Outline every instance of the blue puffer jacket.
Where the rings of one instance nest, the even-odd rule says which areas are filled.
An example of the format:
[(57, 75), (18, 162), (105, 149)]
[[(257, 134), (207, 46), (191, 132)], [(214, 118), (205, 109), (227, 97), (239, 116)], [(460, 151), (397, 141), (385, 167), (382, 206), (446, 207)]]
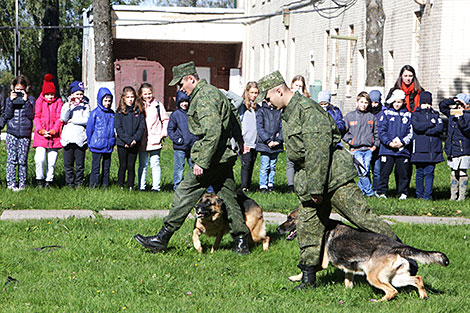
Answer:
[(344, 136), (346, 132), (346, 124), (345, 124), (341, 110), (337, 107), (331, 104), (329, 104), (326, 108), (327, 112), (332, 116), (337, 126), (337, 127), (340, 132), (341, 136)]
[(105, 88), (100, 88), (97, 97), (97, 107), (91, 112), (88, 120), (86, 129), (87, 137), (87, 141), (90, 151), (98, 153), (111, 153), (116, 142), (114, 127), (114, 112), (111, 108), (107, 109), (103, 106), (102, 101), (105, 96), (113, 96), (109, 89)]
[(456, 105), (454, 99), (445, 99), (440, 102), (439, 107), (441, 112), (448, 117), (448, 131), (447, 138), (445, 146), (445, 151), (448, 157), (449, 158), (462, 156), (466, 155), (470, 155), (470, 111), (463, 111), (463, 115), (459, 117), (454, 116), (450, 114), (450, 106)]
[(34, 108), (35, 98), (31, 96), (28, 96), (28, 100), (20, 107), (14, 105), (9, 97), (6, 100), (5, 107), (5, 111), (3, 117), (5, 122), (7, 126), (7, 133), (16, 136), (16, 137), (31, 138), (34, 116)]
[(412, 115), (413, 136), (411, 162), (416, 163), (438, 163), (444, 161), (442, 145), (440, 137), (444, 131), (444, 125), (442, 120), (439, 116), (439, 113), (431, 108), (425, 109), (418, 107)]
[(190, 102), (190, 98), (182, 91), (178, 91), (176, 99), (176, 105), (178, 109), (171, 114), (168, 125), (168, 134), (169, 138), (173, 141), (173, 149), (176, 150), (190, 151), (195, 141), (196, 142), (198, 138), (189, 131), (187, 110), (184, 110), (179, 106), (182, 101)]
[[(397, 156), (410, 157), (411, 153), (411, 143), (413, 132), (411, 122), (411, 114), (404, 106), (399, 110), (395, 110), (394, 107), (385, 109), (379, 119), (378, 125), (379, 137), (381, 143), (380, 148), (379, 155)], [(401, 148), (392, 148), (388, 145), (398, 136), (403, 145)]]
[[(283, 152), (283, 137), (282, 133), (281, 112), (273, 107), (268, 105), (264, 100), (256, 112), (256, 119), (257, 137), (256, 150), (260, 152), (273, 153)], [(271, 149), (267, 144), (272, 141), (279, 142), (279, 145), (277, 145)]]

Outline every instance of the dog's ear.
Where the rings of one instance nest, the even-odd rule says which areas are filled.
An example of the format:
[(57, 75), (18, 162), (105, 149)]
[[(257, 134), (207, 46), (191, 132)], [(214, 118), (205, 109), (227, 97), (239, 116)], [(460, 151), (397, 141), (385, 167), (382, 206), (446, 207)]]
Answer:
[(216, 199), (216, 203), (219, 207), (223, 207), (224, 203), (222, 199), (218, 197)]

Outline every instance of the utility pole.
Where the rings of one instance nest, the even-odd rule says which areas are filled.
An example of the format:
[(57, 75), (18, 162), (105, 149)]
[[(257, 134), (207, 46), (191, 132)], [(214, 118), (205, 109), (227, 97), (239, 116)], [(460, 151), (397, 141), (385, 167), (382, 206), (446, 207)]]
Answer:
[(20, 49), (20, 37), (19, 33), (18, 14), (18, 0), (15, 0), (15, 31), (14, 40), (15, 38), (14, 45), (14, 75), (17, 76), (20, 74), (20, 57), (19, 53)]

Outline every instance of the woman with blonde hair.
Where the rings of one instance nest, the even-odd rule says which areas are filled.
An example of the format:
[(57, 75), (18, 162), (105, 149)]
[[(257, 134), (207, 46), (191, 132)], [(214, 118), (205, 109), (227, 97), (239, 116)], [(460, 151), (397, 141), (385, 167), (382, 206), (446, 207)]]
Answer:
[(244, 143), (243, 152), (241, 157), (242, 161), (241, 172), (241, 187), (244, 192), (249, 191), (251, 183), (254, 165), (257, 157), (256, 146), (257, 133), (256, 122), (256, 109), (257, 105), (255, 101), (258, 95), (258, 87), (256, 81), (252, 81), (247, 83), (245, 90), (242, 97), (243, 99), (243, 104), (239, 110), (240, 118), (242, 126), (242, 132)]

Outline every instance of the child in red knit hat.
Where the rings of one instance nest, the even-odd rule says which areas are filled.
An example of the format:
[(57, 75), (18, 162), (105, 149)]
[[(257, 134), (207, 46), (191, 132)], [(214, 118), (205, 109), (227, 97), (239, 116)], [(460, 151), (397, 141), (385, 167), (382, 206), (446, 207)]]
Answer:
[[(36, 168), (36, 182), (39, 187), (43, 186), (48, 187), (53, 182), (55, 164), (57, 160), (58, 151), (62, 146), (60, 140), (60, 136), (62, 125), (60, 118), (61, 111), (63, 103), (61, 99), (57, 97), (52, 74), (45, 74), (42, 91), (35, 104), (35, 115), (34, 120), (35, 130), (33, 142), (33, 147), (36, 148), (35, 158)], [(44, 167), (47, 160), (47, 165), (46, 176), (44, 173)]]

